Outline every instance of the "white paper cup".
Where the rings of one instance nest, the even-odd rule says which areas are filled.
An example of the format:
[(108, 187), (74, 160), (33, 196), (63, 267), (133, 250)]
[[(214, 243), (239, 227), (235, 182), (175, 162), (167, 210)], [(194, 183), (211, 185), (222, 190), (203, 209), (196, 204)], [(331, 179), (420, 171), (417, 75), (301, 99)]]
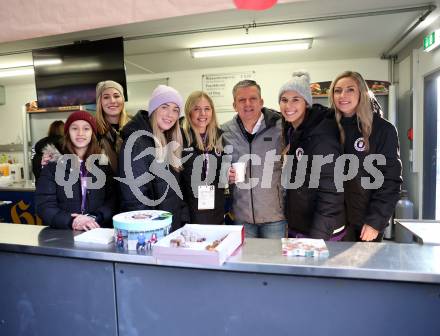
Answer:
[(233, 169), (234, 167), (235, 173), (235, 183), (239, 182), (243, 182), (245, 181), (246, 169), (246, 163), (244, 162), (236, 162), (232, 164)]

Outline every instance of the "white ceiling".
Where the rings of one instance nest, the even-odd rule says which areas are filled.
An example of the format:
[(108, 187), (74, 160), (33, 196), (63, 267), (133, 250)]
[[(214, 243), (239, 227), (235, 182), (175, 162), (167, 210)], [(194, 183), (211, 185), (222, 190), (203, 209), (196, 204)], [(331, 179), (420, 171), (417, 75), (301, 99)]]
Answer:
[[(211, 13), (186, 16), (73, 33), (21, 41), (0, 44), (0, 64), (19, 59), (31, 59), (31, 54), (23, 51), (56, 45), (69, 44), (76, 40), (88, 39), (92, 40), (118, 36), (124, 36), (124, 42), (127, 73), (128, 77), (143, 74), (239, 65), (279, 63), (354, 58), (379, 57), (391, 47), (424, 11), (417, 10), (385, 15), (368, 15), (363, 17), (359, 15), (385, 10), (416, 7), (432, 3), (419, 0), (370, 1), (360, 0), (311, 0), (280, 4), (270, 10), (257, 12), (231, 10)], [(224, 45), (232, 42), (241, 43), (262, 40), (296, 39), (297, 38), (314, 38), (313, 45), (311, 50), (272, 54), (201, 59), (192, 59), (188, 48), (212, 45)], [(11, 78), (0, 78), (0, 85), (33, 83), (33, 75)], [(391, 52), (395, 53), (437, 16), (437, 9), (404, 41)], [(285, 21), (286, 20), (303, 20), (303, 23), (280, 24), (260, 27), (263, 23)], [(219, 29), (223, 27), (232, 27), (249, 25), (255, 22), (257, 28), (245, 29)], [(168, 36), (138, 39), (132, 38), (162, 33)], [(188, 34), (180, 33), (191, 30), (196, 31), (204, 29), (213, 31)], [(334, 18), (338, 16), (344, 16), (352, 14), (353, 18)], [(18, 54), (6, 56), (8, 52), (18, 52)], [(330, 16), (335, 19), (328, 20)]]

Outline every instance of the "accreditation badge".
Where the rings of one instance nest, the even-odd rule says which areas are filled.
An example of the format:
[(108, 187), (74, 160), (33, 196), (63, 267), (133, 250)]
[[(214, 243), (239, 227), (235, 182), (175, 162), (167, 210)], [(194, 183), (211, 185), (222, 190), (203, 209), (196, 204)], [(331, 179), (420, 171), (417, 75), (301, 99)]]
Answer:
[(202, 186), (198, 186), (198, 209), (201, 210), (207, 210), (214, 209), (215, 205), (215, 189), (214, 185), (200, 185)]

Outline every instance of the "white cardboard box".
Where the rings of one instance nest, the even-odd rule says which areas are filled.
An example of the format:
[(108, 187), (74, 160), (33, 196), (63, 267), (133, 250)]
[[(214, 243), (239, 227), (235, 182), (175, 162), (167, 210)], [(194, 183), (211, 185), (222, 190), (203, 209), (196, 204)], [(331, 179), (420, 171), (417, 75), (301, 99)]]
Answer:
[[(156, 258), (159, 263), (162, 261), (174, 261), (193, 264), (218, 265), (223, 264), (226, 260), (237, 248), (241, 246), (244, 240), (244, 231), (243, 226), (237, 225), (208, 225), (188, 224), (158, 241), (153, 247), (152, 255)], [(194, 232), (200, 236), (206, 238), (206, 241), (200, 242), (189, 243), (187, 247), (174, 247), (170, 246), (170, 241), (181, 235), (183, 230)], [(219, 240), (224, 238), (216, 248), (212, 251), (207, 250), (206, 246), (210, 244), (215, 240)]]

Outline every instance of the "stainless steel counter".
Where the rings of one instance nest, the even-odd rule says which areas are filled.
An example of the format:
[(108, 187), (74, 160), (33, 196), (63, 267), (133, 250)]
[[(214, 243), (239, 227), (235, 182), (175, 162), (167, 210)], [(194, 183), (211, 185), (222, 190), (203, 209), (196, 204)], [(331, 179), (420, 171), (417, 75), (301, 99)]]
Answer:
[[(397, 233), (404, 236), (409, 235), (409, 236), (413, 235), (416, 241), (422, 244), (431, 245), (440, 245), (440, 221), (432, 220), (403, 220), (399, 219), (395, 221), (396, 225), (396, 239), (397, 237)], [(402, 232), (403, 229), (406, 232)]]
[[(279, 240), (256, 239), (246, 239), (244, 244), (224, 265), (216, 267), (175, 263), (169, 262), (166, 266), (201, 269), (217, 269), (221, 271), (230, 271), (337, 278), (401, 281), (440, 284), (440, 246), (427, 246), (415, 244), (376, 243), (359, 243), (327, 242), (330, 254), (328, 258), (285, 257), (281, 255), (281, 244)], [(26, 253), (73, 258), (107, 261), (121, 263), (155, 265), (157, 261), (149, 254), (123, 251), (119, 251), (112, 243), (107, 246), (75, 243), (73, 239), (74, 232), (66, 230), (56, 230), (41, 226), (13, 224), (0, 224), (0, 251)]]
[(0, 185), (0, 191), (35, 191), (35, 185), (34, 181), (30, 180), (22, 180), (24, 181), (12, 182), (6, 185)]

